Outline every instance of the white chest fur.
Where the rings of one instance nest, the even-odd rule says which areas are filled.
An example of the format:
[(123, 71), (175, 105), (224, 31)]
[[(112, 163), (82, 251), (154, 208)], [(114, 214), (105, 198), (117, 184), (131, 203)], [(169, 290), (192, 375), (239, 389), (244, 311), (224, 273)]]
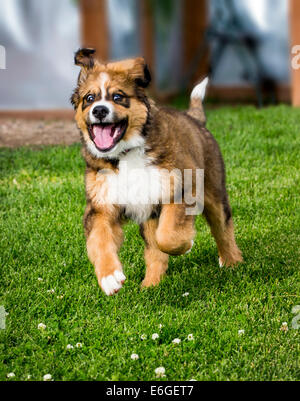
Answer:
[(150, 216), (153, 210), (153, 206), (159, 204), (162, 197), (162, 181), (159, 169), (151, 164), (151, 160), (147, 159), (142, 148), (137, 148), (122, 156), (119, 163), (119, 171), (117, 174), (110, 171), (102, 171), (98, 173), (103, 179), (103, 173), (105, 176), (105, 182), (98, 200), (102, 203), (115, 204), (122, 205), (125, 209), (125, 215), (139, 224), (147, 220)]

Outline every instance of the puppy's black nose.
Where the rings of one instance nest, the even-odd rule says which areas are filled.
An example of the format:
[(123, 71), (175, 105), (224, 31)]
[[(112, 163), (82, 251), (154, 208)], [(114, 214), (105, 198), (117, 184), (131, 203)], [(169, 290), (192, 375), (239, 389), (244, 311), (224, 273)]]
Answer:
[(98, 119), (104, 119), (109, 113), (109, 109), (105, 106), (96, 106), (93, 110), (93, 115)]

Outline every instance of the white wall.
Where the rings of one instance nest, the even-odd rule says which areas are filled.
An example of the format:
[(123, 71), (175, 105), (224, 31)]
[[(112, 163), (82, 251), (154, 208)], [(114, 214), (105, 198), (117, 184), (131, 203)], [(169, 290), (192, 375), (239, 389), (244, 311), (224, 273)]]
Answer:
[[(6, 48), (6, 70), (0, 69), (0, 109), (54, 109), (71, 107), (68, 99), (75, 85), (79, 69), (73, 65), (73, 53), (80, 45), (80, 26), (79, 15), (75, 0), (0, 0), (0, 45)], [(288, 18), (288, 0), (233, 0), (242, 19), (245, 31), (254, 32), (262, 38), (262, 44), (259, 51), (259, 56), (264, 69), (277, 81), (285, 83), (289, 82), (289, 41)], [(156, 14), (156, 78), (158, 86), (168, 91), (179, 86), (180, 80), (182, 54), (181, 31), (180, 33), (182, 0), (174, 0), (172, 12), (167, 19), (157, 7)], [(138, 17), (138, 8), (139, 0), (108, 0), (108, 8), (109, 26), (112, 44), (110, 57), (115, 59), (130, 57), (141, 54), (141, 38)], [(246, 84), (242, 77), (241, 64), (233, 50), (229, 49), (221, 62), (220, 66), (213, 78), (213, 83), (226, 86)], [(210, 14), (213, 18), (216, 4), (220, 4), (225, 0), (208, 0), (210, 6)]]
[(77, 7), (73, 0), (0, 0), (0, 44), (6, 48), (6, 70), (0, 70), (0, 109), (37, 109), (66, 108), (71, 107), (69, 101), (70, 95), (75, 85), (79, 69), (73, 65), (73, 53), (79, 46), (79, 17)]
[(138, 21), (138, 12), (139, 0), (107, 0), (108, 10), (109, 31), (111, 44), (110, 53), (110, 59), (117, 60), (125, 58), (140, 56), (141, 54), (141, 40), (140, 29)]
[[(262, 67), (271, 78), (280, 83), (288, 83), (290, 79), (289, 52), (289, 32), (288, 9), (288, 0), (233, 0), (244, 27), (244, 32), (257, 35), (261, 39), (261, 43), (258, 54)], [(232, 46), (226, 52), (213, 78), (213, 83), (217, 85), (228, 86), (246, 84), (242, 76), (243, 68)], [(214, 18), (217, 24), (219, 19), (216, 16), (216, 8), (226, 4), (223, 0), (208, 0), (210, 7), (210, 18)]]

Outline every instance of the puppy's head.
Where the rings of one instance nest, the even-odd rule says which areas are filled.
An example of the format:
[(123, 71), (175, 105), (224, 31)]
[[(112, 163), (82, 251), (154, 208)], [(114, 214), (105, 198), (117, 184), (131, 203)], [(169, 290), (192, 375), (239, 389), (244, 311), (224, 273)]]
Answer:
[(75, 64), (82, 68), (78, 80), (78, 85), (72, 96), (71, 101), (76, 111), (76, 120), (87, 148), (92, 155), (99, 158), (115, 158), (121, 153), (134, 147), (139, 146), (143, 143), (142, 132), (148, 117), (148, 103), (145, 91), (151, 80), (150, 74), (143, 58), (128, 60), (106, 64), (102, 64), (95, 57), (95, 49), (80, 49), (75, 56)]

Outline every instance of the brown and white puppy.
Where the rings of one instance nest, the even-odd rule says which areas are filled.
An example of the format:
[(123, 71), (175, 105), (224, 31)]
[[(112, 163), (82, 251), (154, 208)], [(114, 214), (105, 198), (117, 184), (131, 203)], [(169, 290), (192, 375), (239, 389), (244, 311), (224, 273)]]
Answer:
[[(146, 96), (145, 89), (152, 79), (143, 58), (105, 64), (96, 59), (94, 49), (80, 49), (75, 56), (75, 64), (81, 67), (78, 84), (71, 99), (76, 111), (76, 121), (81, 133), (86, 169), (85, 181), (87, 205), (84, 220), (88, 256), (95, 268), (99, 284), (107, 295), (112, 295), (120, 290), (126, 279), (118, 255), (123, 240), (122, 225), (129, 218), (138, 223), (145, 242), (146, 275), (143, 284), (144, 288), (157, 285), (167, 270), (169, 255), (183, 255), (191, 250), (195, 233), (195, 216), (187, 213), (188, 203), (184, 197), (182, 202), (177, 202), (176, 196), (183, 193), (184, 184), (182, 178), (185, 171), (204, 170), (204, 197), (203, 212), (217, 244), (220, 265), (232, 266), (243, 260), (235, 241), (232, 217), (225, 185), (225, 168), (219, 148), (215, 140), (205, 127), (205, 118), (202, 105), (207, 83), (207, 79), (197, 86), (192, 93), (190, 109), (185, 113), (165, 108), (160, 108)], [(164, 202), (164, 187), (169, 186), (169, 202)], [(176, 171), (167, 184), (164, 173)], [(191, 192), (196, 193), (196, 183), (193, 177)]]

